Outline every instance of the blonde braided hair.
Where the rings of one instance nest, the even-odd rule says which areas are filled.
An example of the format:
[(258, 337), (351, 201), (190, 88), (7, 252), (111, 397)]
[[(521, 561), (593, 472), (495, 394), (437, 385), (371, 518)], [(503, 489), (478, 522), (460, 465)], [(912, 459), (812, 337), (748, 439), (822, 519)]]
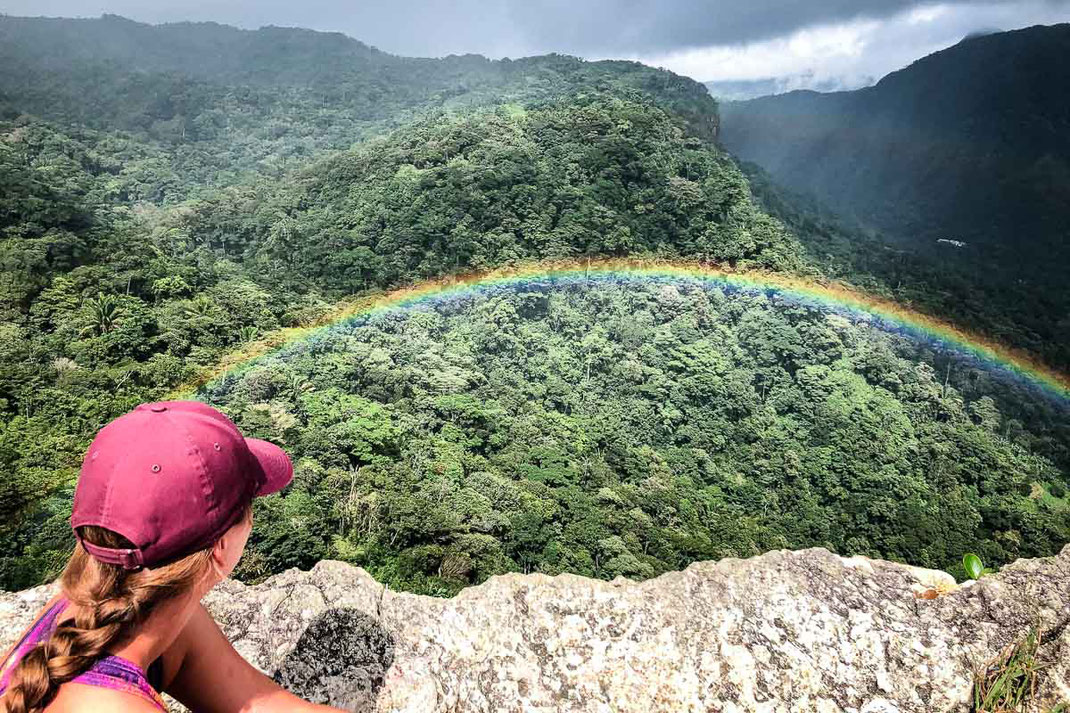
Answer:
[[(0, 711), (7, 713), (40, 713), (54, 698), (60, 686), (88, 670), (110, 647), (130, 637), (159, 604), (190, 591), (208, 571), (213, 547), (209, 546), (167, 565), (134, 571), (96, 560), (78, 543), (60, 578), (62, 591), (69, 601), (73, 619), (60, 621), (50, 636), (30, 649), (11, 671), (8, 688), (0, 698)], [(113, 548), (132, 548), (132, 543), (116, 533), (99, 527), (87, 526), (78, 529), (80, 536), (91, 544)], [(246, 522), (251, 516), (251, 505), (243, 515)]]

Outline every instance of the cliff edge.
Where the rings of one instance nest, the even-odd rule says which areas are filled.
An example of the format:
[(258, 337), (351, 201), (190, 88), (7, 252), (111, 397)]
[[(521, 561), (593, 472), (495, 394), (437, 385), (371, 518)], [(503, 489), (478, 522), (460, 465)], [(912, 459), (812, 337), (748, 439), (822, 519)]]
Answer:
[[(645, 582), (591, 580), (575, 576), (511, 575), (496, 577), (449, 600), (392, 592), (357, 567), (325, 560), (308, 572), (290, 570), (253, 587), (228, 580), (209, 595), (205, 602), (236, 646), (251, 662), (300, 695), (355, 711), (792, 711), (875, 713), (970, 710), (973, 671), (1025, 636), (1034, 624), (1046, 631), (1039, 655), (1044, 665), (1038, 701), (1070, 701), (1070, 545), (1054, 558), (1021, 560), (967, 587), (954, 588), (949, 574), (862, 558), (842, 558), (821, 549), (771, 552), (751, 559), (699, 563)], [(50, 594), (47, 586), (0, 596), (0, 651), (10, 646)]]

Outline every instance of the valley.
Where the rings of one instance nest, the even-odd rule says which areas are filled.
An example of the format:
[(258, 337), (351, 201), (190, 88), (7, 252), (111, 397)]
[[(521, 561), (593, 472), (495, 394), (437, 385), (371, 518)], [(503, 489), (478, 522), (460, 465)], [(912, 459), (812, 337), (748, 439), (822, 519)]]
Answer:
[[(396, 57), (340, 35), (278, 28), (247, 31), (204, 22), (150, 26), (108, 15), (98, 20), (0, 19), (0, 79), (0, 588), (19, 590), (54, 577), (73, 545), (67, 520), (79, 462), (95, 430), (140, 402), (181, 395), (214, 403), (246, 432), (284, 445), (298, 466), (294, 486), (257, 504), (257, 529), (238, 575), (250, 582), (327, 558), (357, 563), (394, 588), (446, 597), (505, 571), (645, 579), (700, 561), (812, 546), (946, 569), (962, 577), (961, 554), (974, 550), (994, 565), (1056, 553), (1070, 538), (1070, 463), (1061, 243), (1030, 222), (1028, 246), (942, 223), (911, 197), (897, 198), (904, 235), (821, 197), (803, 195), (776, 162), (741, 139), (743, 122), (756, 146), (775, 130), (802, 146), (807, 138), (751, 112), (789, 97), (720, 108), (699, 82), (633, 62), (590, 62), (558, 55), (503, 61), (469, 55), (433, 60)], [(1037, 270), (1018, 288), (1021, 265), (1003, 259), (1009, 250)]]

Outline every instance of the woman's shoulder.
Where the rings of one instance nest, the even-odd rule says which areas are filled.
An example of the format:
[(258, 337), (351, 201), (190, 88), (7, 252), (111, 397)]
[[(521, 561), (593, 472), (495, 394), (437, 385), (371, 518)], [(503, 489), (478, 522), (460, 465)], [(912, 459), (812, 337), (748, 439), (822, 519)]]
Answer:
[(153, 702), (134, 694), (75, 682), (71, 682), (62, 685), (52, 703), (45, 709), (46, 713), (160, 713), (160, 707)]

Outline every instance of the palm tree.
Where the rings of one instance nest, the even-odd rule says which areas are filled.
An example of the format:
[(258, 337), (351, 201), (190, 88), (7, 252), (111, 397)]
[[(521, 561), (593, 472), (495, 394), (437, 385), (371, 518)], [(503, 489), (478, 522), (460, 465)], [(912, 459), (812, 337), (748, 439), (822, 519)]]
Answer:
[(216, 305), (210, 298), (204, 295), (199, 295), (191, 301), (189, 305), (184, 308), (184, 313), (187, 318), (210, 317), (215, 310)]
[(123, 310), (116, 295), (106, 294), (98, 292), (97, 297), (86, 300), (84, 306), (88, 313), (85, 319), (85, 324), (80, 331), (83, 336), (102, 335), (115, 329), (123, 315)]

